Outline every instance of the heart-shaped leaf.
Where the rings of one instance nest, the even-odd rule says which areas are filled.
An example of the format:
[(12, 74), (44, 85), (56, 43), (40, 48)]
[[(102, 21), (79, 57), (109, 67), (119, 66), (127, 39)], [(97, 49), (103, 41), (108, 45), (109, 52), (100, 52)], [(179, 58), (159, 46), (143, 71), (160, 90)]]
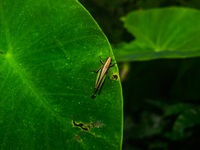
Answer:
[(117, 52), (116, 55), (118, 61), (148, 60), (160, 58), (182, 58), (200, 56), (200, 43), (198, 39), (200, 38), (200, 11), (193, 9), (177, 7), (171, 7), (169, 8), (165, 8), (148, 10), (144, 11), (134, 11), (127, 15), (124, 19), (125, 27), (131, 34), (135, 36), (136, 40), (129, 43), (121, 43), (115, 48)]
[[(21, 1), (9, 0), (0, 1), (0, 92), (0, 149), (18, 149), (23, 150), (32, 149), (37, 150), (41, 149), (66, 150), (75, 149), (79, 150), (102, 149), (121, 149), (122, 137), (122, 100), (121, 87), (119, 78), (110, 82), (107, 80), (102, 88), (101, 93), (94, 99), (90, 99), (93, 92), (95, 81), (95, 74), (89, 71), (98, 68), (101, 64), (99, 60), (100, 55), (104, 62), (109, 55), (112, 54), (110, 45), (107, 39), (97, 24), (83, 7), (75, 0), (60, 1), (50, 0), (25, 0)], [(118, 77), (118, 69), (116, 64), (112, 69), (113, 73)]]

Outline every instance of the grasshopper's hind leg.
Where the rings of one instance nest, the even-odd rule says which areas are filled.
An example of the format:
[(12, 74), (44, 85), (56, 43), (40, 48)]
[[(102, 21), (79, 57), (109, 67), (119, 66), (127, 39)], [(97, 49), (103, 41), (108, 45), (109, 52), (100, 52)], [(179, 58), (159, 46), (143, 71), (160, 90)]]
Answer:
[(106, 78), (106, 75), (105, 75), (102, 80), (98, 88), (99, 92), (98, 91), (98, 95), (100, 95), (101, 89), (103, 88), (101, 88), (103, 85)]
[(108, 77), (111, 83), (111, 80), (109, 76), (109, 69), (107, 72)]
[(102, 66), (101, 66), (96, 70), (92, 70), (89, 72), (95, 72), (96, 73), (100, 70)]
[(110, 67), (112, 67), (116, 64), (118, 63), (113, 63), (115, 64), (110, 64)]
[(101, 63), (104, 65), (104, 63), (102, 59), (101, 60), (101, 56), (99, 56), (100, 58)]

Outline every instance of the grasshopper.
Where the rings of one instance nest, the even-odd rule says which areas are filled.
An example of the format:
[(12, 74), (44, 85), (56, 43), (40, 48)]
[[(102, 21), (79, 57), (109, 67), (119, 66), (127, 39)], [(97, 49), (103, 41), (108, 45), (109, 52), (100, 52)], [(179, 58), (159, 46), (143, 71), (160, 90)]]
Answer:
[(105, 64), (102, 60), (100, 55), (99, 58), (100, 56), (100, 61), (103, 65), (104, 66), (100, 66), (97, 70), (93, 70), (89, 72), (93, 72), (98, 73), (96, 79), (94, 90), (94, 95), (91, 96), (91, 97), (93, 100), (96, 96), (96, 94), (98, 90), (100, 91), (102, 86), (104, 82), (106, 77), (106, 73), (108, 74), (108, 78), (110, 79), (111, 82), (110, 76), (109, 78), (109, 72), (110, 67), (112, 67), (117, 63), (111, 64), (112, 59), (111, 57), (113, 56), (109, 56), (106, 61)]

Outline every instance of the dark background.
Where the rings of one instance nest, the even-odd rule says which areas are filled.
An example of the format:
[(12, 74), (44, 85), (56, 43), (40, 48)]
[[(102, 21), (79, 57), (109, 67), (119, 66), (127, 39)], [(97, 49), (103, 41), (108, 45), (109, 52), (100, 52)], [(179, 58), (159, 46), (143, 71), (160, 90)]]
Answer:
[[(200, 58), (188, 58), (186, 59), (160, 59), (149, 61), (121, 62), (118, 64), (120, 70), (124, 99), (124, 125), (123, 150), (157, 150), (161, 149), (168, 150), (179, 149), (183, 150), (190, 149), (200, 149), (200, 111), (199, 107), (200, 101)], [(200, 9), (200, 0), (79, 0), (90, 13), (97, 22), (109, 40), (113, 47), (122, 42), (131, 42), (134, 38), (123, 26), (122, 18), (132, 11), (160, 8), (173, 6), (184, 7), (188, 7), (196, 9)]]

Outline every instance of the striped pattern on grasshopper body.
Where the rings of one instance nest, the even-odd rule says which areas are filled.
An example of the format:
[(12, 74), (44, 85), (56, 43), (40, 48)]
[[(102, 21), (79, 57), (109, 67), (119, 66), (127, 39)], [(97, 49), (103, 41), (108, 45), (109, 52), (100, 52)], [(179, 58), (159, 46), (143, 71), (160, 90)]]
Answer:
[(107, 73), (108, 77), (110, 80), (111, 82), (111, 79), (109, 77), (109, 71), (110, 67), (112, 67), (117, 63), (111, 64), (112, 59), (110, 58), (113, 56), (109, 57), (108, 57), (105, 63), (104, 63), (101, 58), (100, 56), (100, 60), (103, 65), (104, 66), (100, 66), (97, 70), (93, 70), (90, 72), (94, 72), (98, 73), (96, 79), (94, 90), (94, 95), (91, 96), (91, 97), (93, 100), (96, 96), (96, 94), (98, 90), (100, 91), (103, 84), (105, 80), (106, 76)]

